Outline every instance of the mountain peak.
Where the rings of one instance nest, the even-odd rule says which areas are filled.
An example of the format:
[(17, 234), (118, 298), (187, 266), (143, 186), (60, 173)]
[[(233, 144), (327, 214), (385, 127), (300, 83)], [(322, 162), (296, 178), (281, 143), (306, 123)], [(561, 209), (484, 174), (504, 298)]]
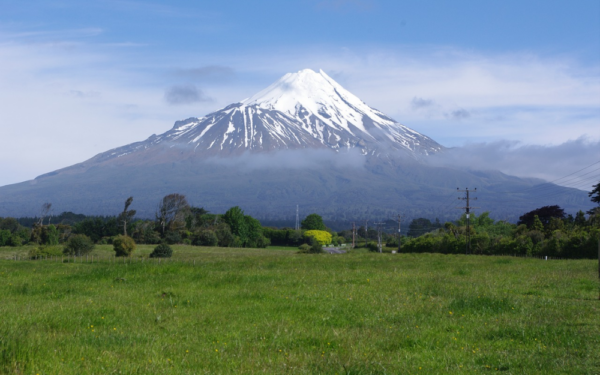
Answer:
[(221, 156), (243, 153), (247, 151), (256, 152), (295, 149), (308, 149), (328, 148), (336, 151), (355, 148), (365, 155), (393, 157), (399, 152), (416, 156), (439, 152), (443, 147), (431, 139), (398, 123), (381, 112), (370, 107), (343, 87), (320, 69), (318, 73), (308, 68), (294, 73), (288, 73), (268, 87), (242, 102), (234, 103), (201, 118), (192, 118), (177, 122), (170, 131), (144, 141), (121, 147), (99, 155), (94, 159), (103, 160), (126, 157), (131, 158), (137, 155), (145, 161), (149, 155), (162, 158), (180, 158), (189, 153), (192, 157)]
[(368, 124), (373, 123), (385, 126), (394, 125), (395, 121), (389, 118), (382, 113), (370, 107), (354, 95), (345, 89), (322, 70), (317, 73), (310, 69), (305, 69), (294, 73), (288, 73), (268, 87), (242, 102), (246, 106), (257, 106), (264, 109), (279, 111), (294, 117), (302, 116), (305, 111), (304, 117), (311, 116), (328, 126), (340, 130), (344, 130), (354, 133), (358, 130), (364, 133), (369, 133), (365, 120), (366, 116)]

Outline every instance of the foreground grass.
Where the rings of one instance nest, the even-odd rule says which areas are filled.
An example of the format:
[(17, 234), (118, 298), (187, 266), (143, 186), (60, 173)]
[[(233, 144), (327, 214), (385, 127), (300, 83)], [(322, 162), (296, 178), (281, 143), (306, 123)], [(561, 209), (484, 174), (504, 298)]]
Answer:
[[(589, 260), (547, 261), (532, 259), (429, 254), (375, 254), (359, 252), (340, 255), (299, 255), (283, 249), (239, 249), (175, 247), (175, 262), (156, 264), (138, 257), (149, 254), (153, 247), (141, 246), (134, 262), (122, 264), (103, 260), (96, 263), (0, 260), (0, 373), (53, 374), (117, 373), (164, 374), (283, 373), (311, 374), (490, 373), (534, 374), (545, 373), (583, 374), (600, 373), (600, 303), (598, 299), (597, 263)], [(24, 254), (27, 249), (0, 249), (0, 258)], [(94, 250), (95, 257), (111, 255), (109, 245)]]

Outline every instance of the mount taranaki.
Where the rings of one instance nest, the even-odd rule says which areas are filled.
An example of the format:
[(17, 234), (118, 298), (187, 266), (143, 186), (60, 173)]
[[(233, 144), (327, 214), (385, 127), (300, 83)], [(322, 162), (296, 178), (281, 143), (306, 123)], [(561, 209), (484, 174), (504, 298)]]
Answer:
[(430, 138), (399, 123), (361, 101), (324, 73), (307, 69), (286, 75), (270, 86), (249, 98), (202, 117), (179, 121), (167, 132), (99, 154), (81, 163), (40, 176), (30, 181), (0, 187), (0, 216), (35, 216), (44, 202), (52, 202), (54, 210), (99, 215), (113, 215), (118, 213), (127, 197), (132, 196), (139, 217), (153, 217), (158, 202), (165, 194), (178, 193), (186, 195), (190, 203), (218, 214), (236, 205), (265, 222), (276, 220), (293, 222), (297, 203), (303, 216), (314, 211), (330, 222), (389, 218), (401, 212), (406, 218), (417, 217), (455, 219), (460, 215), (457, 188), (477, 188), (478, 206), (496, 218), (513, 220), (523, 213), (540, 206), (557, 204), (570, 212), (591, 206), (587, 194), (579, 190), (545, 184), (541, 195), (535, 187), (544, 181), (509, 176), (497, 171), (475, 171), (431, 165), (428, 161), (433, 155), (441, 159), (446, 149)]

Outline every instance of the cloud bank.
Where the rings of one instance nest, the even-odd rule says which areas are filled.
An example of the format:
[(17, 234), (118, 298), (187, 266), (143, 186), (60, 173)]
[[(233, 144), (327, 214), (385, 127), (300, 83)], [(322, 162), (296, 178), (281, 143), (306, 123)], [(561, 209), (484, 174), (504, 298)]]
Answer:
[(561, 144), (545, 146), (541, 145), (527, 145), (517, 141), (508, 141), (504, 140), (486, 143), (469, 143), (461, 147), (452, 148), (431, 158), (429, 162), (435, 165), (464, 168), (474, 170), (499, 170), (506, 174), (524, 177), (533, 177), (555, 182), (559, 185), (567, 186), (589, 191), (592, 185), (600, 182), (600, 142), (581, 137)]

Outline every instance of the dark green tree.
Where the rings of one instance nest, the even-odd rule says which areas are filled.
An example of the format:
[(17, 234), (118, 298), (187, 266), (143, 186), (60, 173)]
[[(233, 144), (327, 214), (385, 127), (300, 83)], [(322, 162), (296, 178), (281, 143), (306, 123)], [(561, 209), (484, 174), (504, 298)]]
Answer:
[(313, 213), (309, 215), (301, 222), (301, 228), (305, 230), (326, 230), (326, 226), (324, 224), (321, 216), (315, 213)]
[(262, 226), (258, 220), (248, 215), (244, 217), (246, 223), (247, 233), (247, 238), (244, 242), (244, 246), (249, 247), (267, 247), (265, 246), (259, 246), (263, 244), (262, 240), (263, 236)]
[(193, 244), (199, 246), (217, 246), (219, 241), (218, 237), (213, 230), (204, 229), (195, 234), (193, 241)]
[(433, 225), (429, 219), (423, 218), (417, 218), (413, 219), (409, 225), (407, 235), (411, 237), (417, 237), (431, 231), (435, 229)]
[(236, 206), (229, 209), (222, 217), (224, 222), (229, 225), (232, 234), (240, 238), (243, 244), (248, 237), (248, 227), (247, 222), (245, 218), (244, 211), (240, 207)]
[(12, 233), (16, 232), (20, 227), (19, 223), (18, 222), (15, 218), (8, 217), (4, 219), (0, 218), (0, 230), (7, 230), (11, 232)]
[(519, 217), (517, 225), (524, 224), (528, 226), (526, 227), (531, 227), (534, 221), (534, 217), (537, 215), (542, 224), (545, 226), (549, 224), (551, 218), (557, 218), (561, 219), (565, 218), (564, 210), (557, 205), (551, 206), (546, 206), (530, 211)]
[(80, 256), (90, 253), (94, 248), (94, 244), (92, 240), (88, 236), (81, 234), (77, 234), (70, 236), (65, 245), (63, 252), (64, 254)]
[(595, 185), (593, 185), (594, 189), (588, 194), (591, 199), (592, 202), (597, 203), (600, 207), (600, 182)]
[(153, 252), (148, 256), (151, 258), (169, 258), (172, 256), (173, 252), (172, 248), (166, 244), (162, 243), (164, 244), (160, 244), (154, 248)]

